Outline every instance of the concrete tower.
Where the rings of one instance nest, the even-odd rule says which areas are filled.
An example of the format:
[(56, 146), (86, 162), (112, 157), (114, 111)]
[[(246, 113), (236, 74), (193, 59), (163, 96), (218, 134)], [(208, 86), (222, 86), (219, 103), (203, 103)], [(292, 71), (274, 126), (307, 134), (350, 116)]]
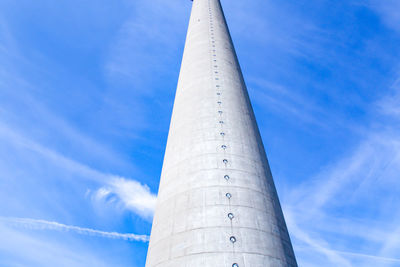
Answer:
[(297, 265), (267, 159), (246, 88), (219, 0), (194, 0), (173, 111), (161, 178), (157, 205), (154, 218), (146, 264), (147, 267), (292, 267)]

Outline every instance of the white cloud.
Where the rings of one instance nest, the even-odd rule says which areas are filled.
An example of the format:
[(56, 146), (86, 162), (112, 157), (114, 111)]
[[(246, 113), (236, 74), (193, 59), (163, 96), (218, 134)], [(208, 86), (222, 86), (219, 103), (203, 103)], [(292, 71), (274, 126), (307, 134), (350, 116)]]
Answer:
[(98, 189), (93, 195), (94, 200), (98, 202), (104, 202), (110, 204), (116, 205), (116, 206), (133, 212), (139, 215), (144, 218), (151, 219), (153, 215), (156, 201), (156, 195), (152, 194), (148, 186), (140, 183), (136, 181), (117, 176), (113, 176), (109, 183), (105, 186)]
[(136, 241), (147, 242), (150, 238), (146, 235), (140, 235), (128, 233), (107, 232), (88, 228), (84, 228), (75, 226), (67, 225), (52, 221), (40, 220), (28, 218), (1, 217), (0, 217), (0, 221), (4, 222), (12, 226), (17, 226), (35, 230), (46, 230), (67, 231), (71, 231), (79, 234), (86, 235), (102, 237), (116, 239), (121, 239), (131, 241)]
[(13, 144), (35, 152), (49, 160), (53, 163), (65, 169), (79, 174), (79, 177), (95, 182), (103, 186), (94, 193), (94, 199), (101, 203), (115, 203), (120, 207), (135, 213), (144, 218), (150, 220), (153, 215), (156, 199), (156, 195), (151, 193), (150, 188), (146, 185), (144, 185), (137, 181), (118, 176), (100, 172), (92, 168), (74, 160), (66, 157), (57, 152), (50, 149), (24, 136), (5, 125), (0, 122), (0, 139), (2, 138)]

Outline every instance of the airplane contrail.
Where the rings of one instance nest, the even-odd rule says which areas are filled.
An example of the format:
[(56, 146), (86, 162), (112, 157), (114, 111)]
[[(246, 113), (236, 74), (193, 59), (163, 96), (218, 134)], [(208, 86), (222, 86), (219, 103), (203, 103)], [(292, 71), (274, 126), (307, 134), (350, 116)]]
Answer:
[(121, 239), (131, 241), (149, 242), (149, 235), (140, 235), (128, 233), (109, 232), (75, 226), (67, 225), (60, 223), (52, 221), (41, 220), (28, 218), (4, 217), (0, 217), (0, 221), (1, 221), (13, 226), (17, 226), (37, 230), (44, 230), (67, 231), (71, 231), (79, 234), (86, 235), (102, 237), (116, 239)]

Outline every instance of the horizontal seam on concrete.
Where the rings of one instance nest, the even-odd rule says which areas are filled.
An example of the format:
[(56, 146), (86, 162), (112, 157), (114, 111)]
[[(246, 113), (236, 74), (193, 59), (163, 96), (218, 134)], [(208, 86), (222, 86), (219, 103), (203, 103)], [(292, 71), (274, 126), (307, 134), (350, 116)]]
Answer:
[[(190, 175), (197, 174), (195, 173), (209, 172), (217, 170), (220, 170), (223, 175), (227, 174), (230, 175), (232, 175), (228, 172), (240, 172), (244, 174), (242, 175), (257, 176), (254, 178), (258, 178), (258, 180), (267, 182), (268, 184), (268, 178), (270, 178), (266, 175), (260, 175), (260, 173), (247, 171), (242, 169), (226, 168), (227, 169), (217, 168), (203, 168), (201, 169), (197, 169), (199, 170), (185, 172), (185, 174)], [(167, 173), (164, 172), (162, 176), (163, 177), (171, 174)], [(240, 177), (236, 177), (236, 179), (240, 179)], [(182, 173), (179, 174), (182, 175)], [(231, 176), (234, 177), (236, 176)]]
[[(222, 230), (220, 229), (235, 230), (235, 229), (238, 230), (243, 229), (248, 230), (252, 230), (274, 236), (275, 237), (279, 240), (281, 240), (282, 236), (278, 235), (271, 231), (268, 231), (251, 227), (227, 226), (214, 226), (212, 227), (199, 227), (178, 232), (173, 233), (167, 237), (160, 239), (157, 241), (153, 241), (153, 244), (156, 244), (163, 241), (163, 240), (175, 237), (176, 236), (181, 235), (184, 233), (195, 232), (195, 231), (211, 229), (215, 229)], [(235, 233), (232, 233), (232, 235), (235, 235)]]
[[(228, 256), (232, 256), (232, 251), (226, 251), (222, 252), (205, 252), (193, 253), (177, 257), (171, 258), (170, 258), (167, 260), (161, 262), (154, 266), (158, 266), (166, 263), (169, 261), (183, 258), (193, 256), (205, 254), (212, 254), (225, 253), (230, 255)], [(235, 251), (235, 253), (241, 253), (246, 254), (255, 255), (272, 258), (272, 259), (276, 259), (284, 263), (288, 263), (280, 258), (271, 256), (270, 254), (266, 254), (247, 252), (239, 251)]]
[[(200, 207), (232, 207), (238, 208), (236, 207), (242, 207), (256, 210), (267, 214), (271, 214), (271, 213), (266, 211), (265, 209), (261, 209), (249, 206), (243, 205), (224, 204), (215, 204), (211, 205), (205, 205)], [(192, 207), (194, 208), (184, 209), (185, 210), (194, 210), (199, 207)], [(156, 223), (155, 225), (157, 225)]]
[[(226, 168), (201, 168), (196, 170), (184, 172), (187, 174), (191, 174), (199, 172), (206, 170), (213, 170), (230, 171), (235, 171), (246, 172), (250, 174), (254, 174), (260, 176), (260, 173), (258, 172), (253, 172), (247, 171), (243, 169), (230, 168), (228, 167)], [(169, 167), (168, 169), (163, 169), (162, 176), (168, 175), (169, 170), (167, 170), (173, 167)], [(221, 160), (222, 162), (222, 158), (221, 156)], [(176, 166), (177, 165), (173, 166), (176, 167)], [(216, 154), (218, 153), (213, 153)], [(266, 174), (265, 176), (267, 176)], [(261, 176), (260, 178), (262, 178)]]
[[(243, 156), (241, 156), (237, 154), (226, 154), (214, 152), (209, 152), (211, 153), (204, 153), (187, 158), (189, 159), (184, 159), (180, 161), (175, 164), (168, 166), (167, 164), (167, 168), (173, 168), (176, 166), (178, 166), (185, 163), (190, 159), (195, 159), (207, 156), (215, 155), (216, 156), (220, 156), (222, 161), (222, 157), (227, 157), (231, 156), (239, 158), (243, 160), (248, 161), (253, 163), (258, 164), (261, 166), (265, 166), (264, 160), (253, 160)], [(165, 172), (164, 169), (166, 168), (163, 168), (163, 173)], [(217, 168), (211, 168), (214, 169), (219, 169)]]
[(201, 189), (220, 188), (235, 188), (246, 189), (246, 190), (258, 193), (266, 197), (270, 197), (272, 199), (271, 195), (269, 194), (267, 194), (262, 191), (254, 189), (248, 187), (231, 185), (221, 186), (223, 185), (215, 185), (211, 186), (207, 186), (191, 187), (190, 189), (186, 190), (173, 194), (174, 195), (168, 194), (168, 195), (172, 196), (161, 201), (165, 202), (179, 195), (187, 194), (189, 192), (193, 190)]

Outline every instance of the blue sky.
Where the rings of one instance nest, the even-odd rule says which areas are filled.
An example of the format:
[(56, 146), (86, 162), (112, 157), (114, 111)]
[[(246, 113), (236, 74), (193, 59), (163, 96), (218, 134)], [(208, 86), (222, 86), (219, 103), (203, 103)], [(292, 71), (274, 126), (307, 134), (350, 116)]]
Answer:
[[(0, 266), (144, 266), (152, 215), (154, 206), (191, 5), (191, 1), (123, 0), (52, 1), (4, 0), (0, 2)], [(268, 155), (298, 260), (300, 266), (400, 266), (400, 72), (400, 2), (396, 0), (360, 0), (338, 1), (319, 0), (275, 1), (256, 0), (252, 1), (222, 0), (230, 28)]]

